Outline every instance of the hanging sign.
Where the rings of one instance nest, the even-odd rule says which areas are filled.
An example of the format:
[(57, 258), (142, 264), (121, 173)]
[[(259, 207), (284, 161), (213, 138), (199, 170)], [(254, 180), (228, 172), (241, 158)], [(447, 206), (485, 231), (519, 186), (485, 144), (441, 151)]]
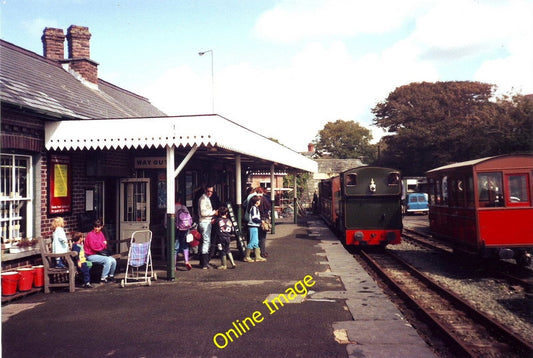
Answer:
[(166, 168), (166, 157), (137, 157), (134, 159), (134, 163), (135, 169), (162, 169)]

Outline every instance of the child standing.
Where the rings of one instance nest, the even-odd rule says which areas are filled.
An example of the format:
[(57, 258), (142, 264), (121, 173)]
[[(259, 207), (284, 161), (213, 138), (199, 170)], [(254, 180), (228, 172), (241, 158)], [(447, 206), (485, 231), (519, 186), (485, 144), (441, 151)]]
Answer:
[(228, 207), (223, 206), (218, 209), (218, 217), (215, 223), (217, 246), (221, 261), (221, 265), (217, 268), (223, 270), (227, 269), (227, 259), (229, 259), (232, 266), (232, 269), (236, 267), (230, 248), (231, 236), (232, 229), (233, 229), (231, 220), (228, 217)]
[[(52, 245), (52, 253), (66, 253), (69, 251), (68, 242), (64, 228), (65, 224), (63, 217), (55, 217), (52, 222), (52, 228), (54, 229), (52, 237), (53, 238)], [(56, 258), (56, 267), (61, 268), (66, 268), (65, 264), (61, 258)]]
[(86, 258), (83, 245), (84, 239), (82, 232), (76, 232), (72, 234), (72, 240), (73, 244), (71, 249), (79, 254), (74, 259), (76, 262), (78, 267), (83, 275), (83, 288), (92, 288), (92, 285), (90, 283), (90, 269), (92, 266), (92, 262), (88, 261)]
[(249, 230), (249, 243), (246, 249), (246, 252), (244, 260), (246, 262), (254, 262), (254, 261), (250, 256), (252, 249), (254, 250), (255, 254), (255, 262), (261, 262), (266, 261), (266, 259), (262, 258), (260, 254), (259, 241), (259, 235), (258, 231), (261, 224), (261, 218), (259, 210), (259, 206), (261, 202), (260, 196), (255, 196), (251, 198), (249, 216), (248, 226)]

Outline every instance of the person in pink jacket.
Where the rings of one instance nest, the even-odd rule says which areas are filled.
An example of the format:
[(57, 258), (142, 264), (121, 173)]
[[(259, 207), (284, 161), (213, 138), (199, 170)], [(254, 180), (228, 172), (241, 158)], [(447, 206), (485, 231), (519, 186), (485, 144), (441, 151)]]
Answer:
[(100, 283), (115, 282), (114, 275), (116, 268), (116, 260), (112, 257), (111, 257), (107, 251), (107, 241), (102, 231), (103, 226), (101, 220), (96, 220), (94, 223), (93, 230), (86, 235), (84, 247), (87, 259), (93, 263), (101, 264), (103, 266)]

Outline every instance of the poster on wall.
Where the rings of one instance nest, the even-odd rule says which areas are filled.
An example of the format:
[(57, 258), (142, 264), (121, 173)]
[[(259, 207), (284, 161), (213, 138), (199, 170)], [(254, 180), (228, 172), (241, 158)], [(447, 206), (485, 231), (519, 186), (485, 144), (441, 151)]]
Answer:
[(66, 156), (51, 155), (49, 165), (49, 175), (48, 173), (49, 186), (48, 190), (49, 194), (49, 214), (58, 214), (72, 211), (71, 210), (71, 200), (72, 196), (71, 177), (71, 165), (70, 158)]

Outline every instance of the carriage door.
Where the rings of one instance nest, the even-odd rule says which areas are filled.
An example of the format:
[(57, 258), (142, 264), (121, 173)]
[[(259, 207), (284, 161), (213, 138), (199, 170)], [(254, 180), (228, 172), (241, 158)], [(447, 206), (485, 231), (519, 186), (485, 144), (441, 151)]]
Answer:
[[(120, 183), (120, 240), (130, 240), (132, 232), (139, 230), (148, 230), (150, 226), (150, 179), (146, 178), (141, 178), (137, 179), (123, 179)], [(120, 243), (120, 252), (128, 251), (128, 242)]]

